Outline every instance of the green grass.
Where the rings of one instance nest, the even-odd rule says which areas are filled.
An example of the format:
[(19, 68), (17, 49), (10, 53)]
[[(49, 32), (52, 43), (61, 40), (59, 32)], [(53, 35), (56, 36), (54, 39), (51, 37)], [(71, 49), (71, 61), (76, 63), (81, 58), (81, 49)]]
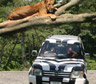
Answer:
[(87, 70), (96, 70), (96, 59), (94, 58), (92, 59), (91, 60), (89, 56), (86, 56), (87, 64)]

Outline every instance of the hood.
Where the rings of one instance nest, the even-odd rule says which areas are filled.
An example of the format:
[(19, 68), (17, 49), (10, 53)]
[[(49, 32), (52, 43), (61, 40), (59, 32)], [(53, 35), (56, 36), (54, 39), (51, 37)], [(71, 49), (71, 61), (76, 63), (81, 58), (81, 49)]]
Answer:
[(64, 71), (71, 72), (74, 66), (75, 67), (84, 67), (84, 61), (81, 59), (36, 59), (36, 61), (34, 62), (32, 67), (35, 68), (43, 70), (47, 70), (48, 71), (52, 70), (53, 72), (53, 70), (58, 71)]

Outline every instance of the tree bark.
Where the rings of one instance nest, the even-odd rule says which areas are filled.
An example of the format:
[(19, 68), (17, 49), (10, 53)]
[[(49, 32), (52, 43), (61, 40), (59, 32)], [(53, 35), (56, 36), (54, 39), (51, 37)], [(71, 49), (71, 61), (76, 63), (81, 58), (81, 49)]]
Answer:
[(27, 64), (25, 52), (25, 47), (24, 43), (25, 45), (24, 38), (24, 33), (22, 31), (21, 36), (21, 48), (22, 56), (22, 60), (24, 68), (28, 65)]

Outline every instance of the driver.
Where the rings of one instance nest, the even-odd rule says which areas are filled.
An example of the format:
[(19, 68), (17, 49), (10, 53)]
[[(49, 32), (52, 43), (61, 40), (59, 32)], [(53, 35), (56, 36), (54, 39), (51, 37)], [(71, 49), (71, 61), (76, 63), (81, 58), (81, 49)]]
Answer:
[(77, 56), (77, 52), (73, 51), (71, 47), (68, 49), (68, 51), (67, 56), (70, 57), (76, 57)]
[(52, 47), (50, 51), (45, 51), (44, 54), (48, 53), (52, 53), (56, 55), (55, 49), (53, 48)]

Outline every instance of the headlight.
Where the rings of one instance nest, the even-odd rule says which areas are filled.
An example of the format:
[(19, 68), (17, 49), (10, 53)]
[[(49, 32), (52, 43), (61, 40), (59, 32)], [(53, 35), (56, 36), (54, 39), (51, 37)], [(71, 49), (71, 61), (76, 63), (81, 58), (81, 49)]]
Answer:
[(29, 74), (33, 75), (37, 75), (41, 76), (42, 75), (42, 71), (39, 69), (31, 68), (31, 71), (30, 69)]
[(71, 75), (71, 78), (82, 78), (84, 74), (84, 72), (82, 71), (76, 71), (74, 69)]

